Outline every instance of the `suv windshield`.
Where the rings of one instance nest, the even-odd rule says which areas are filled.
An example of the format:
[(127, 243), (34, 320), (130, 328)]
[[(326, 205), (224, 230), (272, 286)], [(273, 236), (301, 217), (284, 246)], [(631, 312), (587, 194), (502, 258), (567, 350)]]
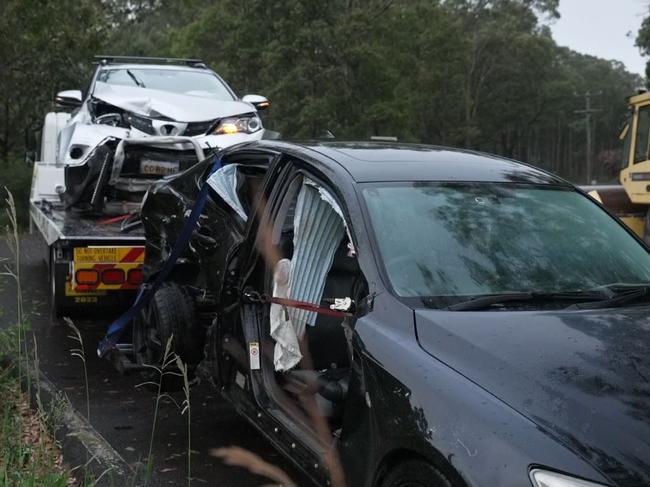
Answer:
[(584, 291), (617, 283), (650, 283), (650, 254), (612, 218), (588, 197), (568, 188), (492, 183), (416, 183), (372, 184), (364, 187), (363, 194), (385, 272), (395, 293), (402, 298), (418, 298), (412, 302), (442, 307), (476, 296), (512, 293), (563, 293)]
[(164, 91), (179, 94), (211, 98), (227, 101), (235, 100), (233, 95), (220, 79), (208, 71), (203, 72), (199, 71), (164, 69), (142, 68), (113, 68), (104, 69), (98, 74), (97, 81), (113, 85), (133, 86)]

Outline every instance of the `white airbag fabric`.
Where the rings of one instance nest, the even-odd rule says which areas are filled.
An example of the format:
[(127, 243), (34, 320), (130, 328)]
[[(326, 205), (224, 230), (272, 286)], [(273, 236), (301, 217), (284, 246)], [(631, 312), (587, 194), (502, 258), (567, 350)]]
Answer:
[(246, 222), (247, 216), (236, 191), (237, 185), (237, 178), (238, 164), (230, 164), (220, 168), (207, 179), (208, 185)]
[[(287, 308), (277, 304), (271, 304), (270, 309), (271, 336), (276, 342), (274, 353), (274, 365), (276, 370), (281, 371), (290, 369), (300, 362), (302, 356), (296, 334), (291, 324), (285, 311)], [(273, 297), (288, 298), (290, 267), (292, 262), (288, 259), (281, 259), (276, 265), (273, 277)]]
[[(312, 181), (305, 179), (298, 195), (294, 216), (293, 256), (291, 260), (284, 259), (279, 261), (274, 273), (274, 292), (284, 292), (282, 281), (288, 264), (289, 273), (287, 296), (291, 299), (320, 305), (327, 275), (332, 264), (335, 252), (346, 232), (341, 210), (329, 194)], [(275, 340), (274, 363), (276, 370), (288, 370), (295, 366), (302, 357), (298, 348), (297, 353), (293, 348), (304, 334), (306, 325), (315, 325), (317, 313), (299, 309), (272, 305), (271, 324), (271, 333)]]

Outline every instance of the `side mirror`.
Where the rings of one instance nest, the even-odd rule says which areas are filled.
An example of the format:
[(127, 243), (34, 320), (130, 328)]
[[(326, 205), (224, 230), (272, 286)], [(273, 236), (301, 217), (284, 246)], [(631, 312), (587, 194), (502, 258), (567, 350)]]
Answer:
[(55, 97), (55, 102), (57, 106), (64, 108), (77, 108), (81, 106), (82, 102), (82, 92), (79, 90), (66, 90), (58, 93)]
[(248, 103), (252, 104), (258, 111), (264, 110), (270, 107), (270, 102), (266, 97), (259, 95), (249, 94), (244, 96), (241, 100)]

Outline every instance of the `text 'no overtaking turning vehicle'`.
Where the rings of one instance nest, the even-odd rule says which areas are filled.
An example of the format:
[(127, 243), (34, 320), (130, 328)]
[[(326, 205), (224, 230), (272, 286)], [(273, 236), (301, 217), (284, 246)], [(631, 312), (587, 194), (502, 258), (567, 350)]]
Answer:
[(193, 367), (208, 371), (228, 401), (317, 483), (355, 486), (516, 487), (650, 486), (650, 254), (642, 242), (591, 198), (563, 180), (526, 165), (476, 153), (397, 144), (335, 143), (295, 144), (263, 141), (227, 149), (221, 155), (221, 168), (210, 175), (216, 157), (209, 158), (185, 172), (152, 184), (142, 210), (147, 240), (145, 278), (151, 284), (164, 264), (203, 183), (210, 185), (207, 204), (175, 268), (134, 323), (134, 351), (139, 363), (155, 364), (162, 348), (173, 332), (176, 351)]

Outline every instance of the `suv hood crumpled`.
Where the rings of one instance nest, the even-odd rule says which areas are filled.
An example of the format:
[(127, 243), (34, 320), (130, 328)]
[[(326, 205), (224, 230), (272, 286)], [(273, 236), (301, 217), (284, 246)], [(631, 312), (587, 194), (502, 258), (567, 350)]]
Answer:
[(124, 86), (116, 86), (101, 82), (96, 82), (92, 97), (132, 113), (153, 118), (161, 118), (181, 122), (200, 122), (249, 113), (257, 111), (250, 104), (239, 101), (227, 101), (192, 95), (183, 95), (152, 89)]
[(533, 421), (555, 438), (591, 463), (618, 485), (635, 486), (650, 486), (650, 313), (647, 307), (601, 310), (536, 312), (516, 311), (459, 312), (431, 310), (415, 310), (415, 316), (418, 340), (423, 349)]

